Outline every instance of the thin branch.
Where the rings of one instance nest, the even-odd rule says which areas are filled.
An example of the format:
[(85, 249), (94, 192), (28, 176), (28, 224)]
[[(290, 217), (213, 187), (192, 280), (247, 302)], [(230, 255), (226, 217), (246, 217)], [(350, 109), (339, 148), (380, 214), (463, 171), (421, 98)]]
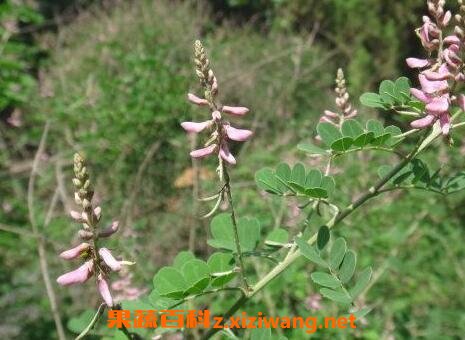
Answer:
[(94, 326), (98, 321), (103, 314), (104, 311), (106, 306), (106, 303), (102, 303), (99, 307), (96, 313), (88, 325), (75, 339), (75, 340), (79, 340), (83, 338), (91, 331)]

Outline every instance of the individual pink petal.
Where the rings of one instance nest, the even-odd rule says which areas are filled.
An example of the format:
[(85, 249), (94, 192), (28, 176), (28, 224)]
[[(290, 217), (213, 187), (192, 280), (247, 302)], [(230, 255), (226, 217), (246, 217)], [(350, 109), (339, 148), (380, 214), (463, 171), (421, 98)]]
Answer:
[(92, 261), (88, 261), (75, 270), (64, 274), (57, 278), (57, 283), (64, 286), (86, 282), (93, 274), (93, 265)]
[(224, 143), (223, 143), (220, 149), (219, 154), (223, 160), (224, 160), (228, 163), (234, 165), (236, 164), (236, 160), (232, 154), (230, 152), (228, 146)]
[(247, 114), (249, 111), (249, 109), (245, 107), (237, 107), (227, 106), (223, 106), (222, 108), (222, 112), (228, 113), (230, 114), (237, 115), (241, 116)]
[(97, 281), (98, 287), (99, 292), (108, 307), (112, 307), (113, 305), (113, 298), (112, 298), (108, 283), (105, 279), (102, 274), (99, 274)]
[(421, 86), (422, 89), (425, 93), (430, 94), (446, 90), (448, 87), (448, 82), (444, 80), (440, 81), (433, 81), (429, 80), (422, 74), (419, 75), (419, 79)]
[(411, 94), (419, 100), (425, 103), (429, 103), (431, 100), (431, 98), (424, 93), (424, 92), (420, 90), (415, 88), (411, 88), (410, 90)]
[(108, 267), (109, 267), (114, 271), (120, 271), (122, 266), (120, 262), (121, 261), (116, 260), (111, 253), (107, 248), (100, 248), (99, 250), (99, 254), (102, 259)]
[(423, 68), (428, 66), (429, 65), (429, 61), (426, 59), (411, 58), (407, 58), (406, 60), (407, 64), (410, 68)]
[(439, 96), (441, 97), (437, 97), (433, 98), (431, 102), (426, 105), (426, 110), (430, 113), (436, 114), (440, 114), (448, 111), (449, 107), (449, 100), (447, 96)]
[(452, 13), (449, 11), (447, 11), (444, 15), (441, 23), (443, 26), (447, 26), (449, 23), (452, 17)]
[(465, 95), (462, 94), (457, 97), (457, 102), (459, 106), (462, 110), (463, 111), (465, 111)]
[(99, 230), (98, 236), (101, 237), (108, 237), (115, 233), (118, 230), (119, 226), (119, 221), (113, 221), (111, 224), (104, 229), (100, 231)]
[(458, 56), (450, 50), (449, 49), (445, 49), (443, 53), (444, 58), (446, 61), (449, 67), (456, 69), (460, 66), (460, 59), (458, 59)]
[(434, 122), (435, 118), (435, 116), (433, 115), (427, 115), (426, 117), (413, 121), (410, 124), (413, 128), (418, 129), (424, 128), (429, 126)]
[(329, 110), (325, 110), (324, 112), (324, 116), (325, 115), (332, 118), (338, 118), (339, 116), (338, 114)]
[(451, 125), (450, 118), (448, 113), (444, 113), (446, 114), (442, 114), (439, 118), (440, 124), (442, 131), (443, 135), (448, 135), (450, 130)]
[(455, 35), (451, 35), (444, 38), (444, 43), (449, 44), (454, 44), (459, 45), (460, 43), (460, 39)]
[(196, 122), (185, 122), (181, 123), (181, 125), (187, 132), (192, 133), (198, 133), (202, 131), (210, 126), (212, 122), (210, 121), (205, 121), (203, 122), (198, 123)]
[(81, 213), (77, 212), (78, 211), (71, 210), (70, 213), (71, 218), (75, 220), (77, 222), (81, 223), (83, 221), (82, 218)]
[(187, 97), (190, 102), (196, 105), (203, 106), (209, 105), (208, 104), (208, 100), (201, 98), (191, 93), (188, 93)]
[(229, 125), (225, 125), (225, 127), (226, 133), (229, 139), (236, 141), (245, 141), (249, 139), (252, 135), (252, 131), (244, 129), (238, 129), (233, 127)]
[(89, 244), (84, 242), (73, 248), (62, 252), (59, 256), (64, 259), (69, 260), (77, 258), (84, 252), (88, 250), (90, 247), (90, 245)]
[(190, 154), (191, 157), (196, 158), (202, 158), (207, 156), (211, 154), (216, 150), (217, 146), (215, 143), (204, 148), (192, 151)]
[(451, 77), (451, 74), (445, 64), (442, 64), (438, 70), (437, 72), (429, 70), (422, 72), (428, 80), (434, 81), (441, 80), (445, 80)]

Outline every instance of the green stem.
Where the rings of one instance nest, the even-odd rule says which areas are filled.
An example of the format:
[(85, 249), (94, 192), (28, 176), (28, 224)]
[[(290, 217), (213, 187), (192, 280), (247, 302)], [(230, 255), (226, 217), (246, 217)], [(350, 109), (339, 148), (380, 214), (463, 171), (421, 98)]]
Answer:
[(249, 285), (248, 285), (245, 273), (241, 247), (240, 242), (238, 230), (236, 217), (232, 198), (230, 182), (230, 178), (226, 167), (223, 167), (223, 172), (225, 184), (224, 188), (227, 197), (231, 212), (231, 219), (233, 226), (234, 239), (236, 248), (236, 262), (239, 267), (240, 276), (245, 292), (249, 292)]

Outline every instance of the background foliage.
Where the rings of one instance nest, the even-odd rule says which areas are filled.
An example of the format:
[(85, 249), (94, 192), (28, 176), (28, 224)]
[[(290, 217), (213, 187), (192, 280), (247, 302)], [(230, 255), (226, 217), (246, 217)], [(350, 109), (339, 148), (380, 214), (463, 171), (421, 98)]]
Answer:
[[(63, 271), (63, 263), (55, 258), (76, 232), (66, 215), (72, 204), (70, 160), (74, 150), (83, 150), (89, 158), (105, 220), (119, 219), (123, 227), (115, 246), (136, 262), (134, 284), (151, 289), (153, 274), (163, 265), (172, 265), (176, 252), (187, 249), (190, 229), (199, 228), (192, 250), (196, 257), (205, 261), (216, 251), (204, 241), (211, 238), (208, 222), (197, 220), (192, 198), (193, 177), (188, 152), (191, 148), (178, 122), (204, 114), (186, 105), (186, 90), (198, 90), (190, 59), (192, 41), (200, 35), (206, 41), (219, 82), (223, 102), (245, 104), (252, 109), (245, 126), (254, 126), (255, 138), (239, 150), (239, 164), (232, 173), (239, 216), (258, 218), (262, 237), (280, 227), (294, 235), (305, 218), (294, 203), (261, 192), (254, 183), (254, 172), (266, 166), (274, 168), (279, 162), (323, 166), (295, 147), (300, 142), (312, 142), (317, 121), (324, 108), (333, 108), (330, 95), (337, 66), (345, 67), (353, 99), (366, 90), (375, 92), (382, 78), (394, 79), (405, 73), (404, 58), (419, 47), (412, 29), (419, 24), (424, 5), (422, 1), (339, 0), (311, 1), (141, 1), (134, 2), (114, 1), (99, 3), (73, 1), (58, 7), (52, 2), (3, 2), (0, 8), (1, 29), (0, 57), (0, 236), (0, 309), (8, 312), (1, 321), (1, 338), (33, 339), (54, 338), (54, 326), (40, 277), (34, 239), (30, 236), (26, 202), (28, 176), (44, 123), (51, 120), (51, 130), (39, 172), (35, 202), (38, 219), (43, 222), (53, 196), (58, 203), (49, 223), (39, 226), (47, 242), (49, 266), (54, 278)], [(374, 285), (358, 301), (373, 308), (361, 328), (350, 334), (346, 330), (315, 333), (314, 338), (460, 338), (465, 332), (465, 286), (463, 192), (447, 198), (417, 191), (392, 193), (375, 200), (347, 220), (336, 236), (344, 236), (358, 255), (358, 267), (374, 266)], [(302, 260), (276, 280), (245, 309), (249, 314), (266, 310), (271, 315), (338, 315), (338, 307), (325, 300), (321, 311), (309, 310), (306, 300), (320, 289), (309, 278), (314, 266)], [(376, 178), (379, 166), (396, 161), (374, 151), (369, 154), (350, 154), (336, 162), (334, 178), (338, 203), (349, 203)], [(69, 290), (55, 286), (60, 302), (60, 311), (71, 335), (79, 331), (99, 297), (85, 287)], [(462, 137), (454, 136), (458, 148), (451, 149), (444, 143), (422, 158), (448, 175), (463, 170)], [(214, 168), (205, 162), (201, 170), (202, 193), (210, 189), (208, 179), (214, 177)], [(363, 119), (378, 118), (405, 128), (404, 122), (366, 110), (361, 113)], [(213, 301), (213, 311), (223, 310), (231, 304), (233, 292)], [(249, 258), (259, 274), (269, 269)], [(297, 330), (285, 335), (296, 340), (302, 337)], [(154, 296), (146, 294), (143, 298), (147, 304)]]

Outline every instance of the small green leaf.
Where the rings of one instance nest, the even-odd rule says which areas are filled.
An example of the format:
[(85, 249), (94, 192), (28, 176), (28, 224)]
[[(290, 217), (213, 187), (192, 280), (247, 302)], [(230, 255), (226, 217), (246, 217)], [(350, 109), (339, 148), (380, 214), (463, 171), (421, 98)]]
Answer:
[(391, 104), (391, 105), (395, 103), (395, 83), (390, 80), (385, 80), (381, 82), (379, 89), (379, 93), (384, 103)]
[(354, 139), (353, 144), (354, 146), (359, 147), (363, 147), (369, 144), (373, 141), (375, 137), (373, 132), (366, 132), (368, 133), (363, 133), (363, 134)]
[(322, 286), (332, 288), (336, 288), (341, 286), (341, 283), (331, 275), (327, 273), (321, 272), (315, 272), (311, 274), (311, 279), (316, 283)]
[(342, 134), (346, 137), (356, 138), (360, 136), (360, 135), (364, 133), (363, 127), (360, 124), (360, 123), (355, 120), (351, 119), (344, 121), (341, 128)]
[(344, 238), (339, 238), (337, 239), (336, 239), (331, 248), (330, 253), (330, 265), (332, 269), (337, 270), (342, 262), (345, 255), (347, 249), (346, 244), (346, 242)]
[(327, 153), (327, 151), (313, 144), (307, 143), (302, 143), (297, 145), (298, 150), (308, 153), (311, 155), (326, 155)]
[(187, 288), (187, 285), (182, 274), (178, 270), (173, 267), (162, 267), (155, 275), (153, 279), (153, 284), (162, 297), (163, 296), (178, 299), (176, 298), (181, 298), (184, 296), (184, 292)]
[(401, 77), (396, 80), (395, 85), (395, 89), (396, 97), (401, 104), (407, 103), (410, 99), (410, 88), (411, 88), (409, 79), (405, 77)]
[(329, 229), (326, 225), (320, 227), (317, 236), (317, 246), (319, 250), (320, 250), (324, 249), (330, 238), (330, 234)]
[(291, 170), (288, 164), (284, 163), (280, 163), (277, 167), (275, 172), (276, 176), (277, 176), (284, 181), (288, 181), (291, 177)]
[(339, 270), (339, 277), (342, 283), (346, 283), (349, 282), (353, 275), (355, 271), (356, 265), (356, 255), (354, 251), (350, 250), (349, 250), (345, 255), (342, 263)]
[(189, 251), (181, 251), (181, 252), (177, 254), (173, 262), (173, 267), (174, 267), (179, 270), (181, 270), (184, 264), (189, 261), (195, 259), (195, 257), (193, 253)]
[(326, 176), (322, 178), (321, 187), (325, 190), (326, 190), (328, 196), (331, 196), (333, 193), (335, 189), (336, 184), (334, 178), (330, 176)]
[(208, 286), (210, 279), (210, 272), (209, 267), (204, 261), (197, 259), (186, 262), (182, 268), (182, 274), (184, 278), (187, 285), (186, 294), (196, 294), (201, 292)]
[(323, 177), (321, 171), (317, 169), (311, 169), (307, 175), (305, 183), (305, 187), (308, 188), (316, 188), (320, 187), (322, 180)]
[(296, 163), (298, 164), (295, 164), (292, 170), (290, 181), (291, 181), (303, 187), (305, 185), (306, 175), (306, 171), (304, 165), (300, 163)]
[(448, 193), (454, 193), (462, 190), (465, 189), (465, 172), (460, 172), (454, 176), (450, 177), (447, 181), (446, 188)]
[(366, 267), (361, 273), (358, 277), (355, 285), (350, 291), (351, 296), (355, 299), (356, 297), (364, 291), (368, 284), (370, 280), (372, 275), (372, 271), (371, 267)]
[(385, 107), (381, 97), (378, 94), (374, 93), (365, 93), (360, 97), (360, 101), (362, 105), (373, 108), (379, 108), (384, 109)]
[(327, 288), (320, 288), (320, 293), (325, 297), (333, 301), (344, 304), (349, 304), (353, 301), (352, 300), (347, 294), (343, 292), (337, 291)]
[(289, 239), (289, 236), (288, 231), (281, 228), (276, 228), (266, 237), (265, 241), (265, 245), (272, 246), (276, 246), (281, 247), (287, 243)]
[(367, 125), (367, 130), (374, 133), (374, 138), (378, 137), (384, 133), (384, 128), (382, 123), (376, 120), (370, 119), (372, 120), (368, 120)]
[(337, 140), (341, 138), (342, 136), (339, 130), (333, 125), (329, 123), (324, 122), (317, 124), (317, 131), (322, 140), (327, 146), (331, 146), (332, 143)]
[(263, 190), (272, 194), (276, 194), (279, 195), (283, 193), (279, 190), (279, 187), (276, 179), (272, 169), (268, 168), (263, 168), (256, 172), (255, 176), (255, 180), (257, 184), (258, 187)]
[(300, 251), (304, 257), (305, 257), (314, 263), (321, 266), (326, 267), (327, 267), (327, 263), (320, 257), (316, 249), (307, 243), (304, 239), (300, 238), (296, 238), (295, 241), (298, 246)]
[(207, 263), (210, 270), (210, 273), (213, 277), (211, 283), (212, 287), (218, 287), (223, 286), (234, 278), (235, 274), (233, 271), (234, 263), (234, 259), (232, 255), (227, 253), (215, 253), (210, 256)]
[(353, 138), (349, 137), (344, 137), (334, 141), (331, 145), (331, 149), (335, 151), (343, 152), (349, 150), (350, 148), (353, 144)]

